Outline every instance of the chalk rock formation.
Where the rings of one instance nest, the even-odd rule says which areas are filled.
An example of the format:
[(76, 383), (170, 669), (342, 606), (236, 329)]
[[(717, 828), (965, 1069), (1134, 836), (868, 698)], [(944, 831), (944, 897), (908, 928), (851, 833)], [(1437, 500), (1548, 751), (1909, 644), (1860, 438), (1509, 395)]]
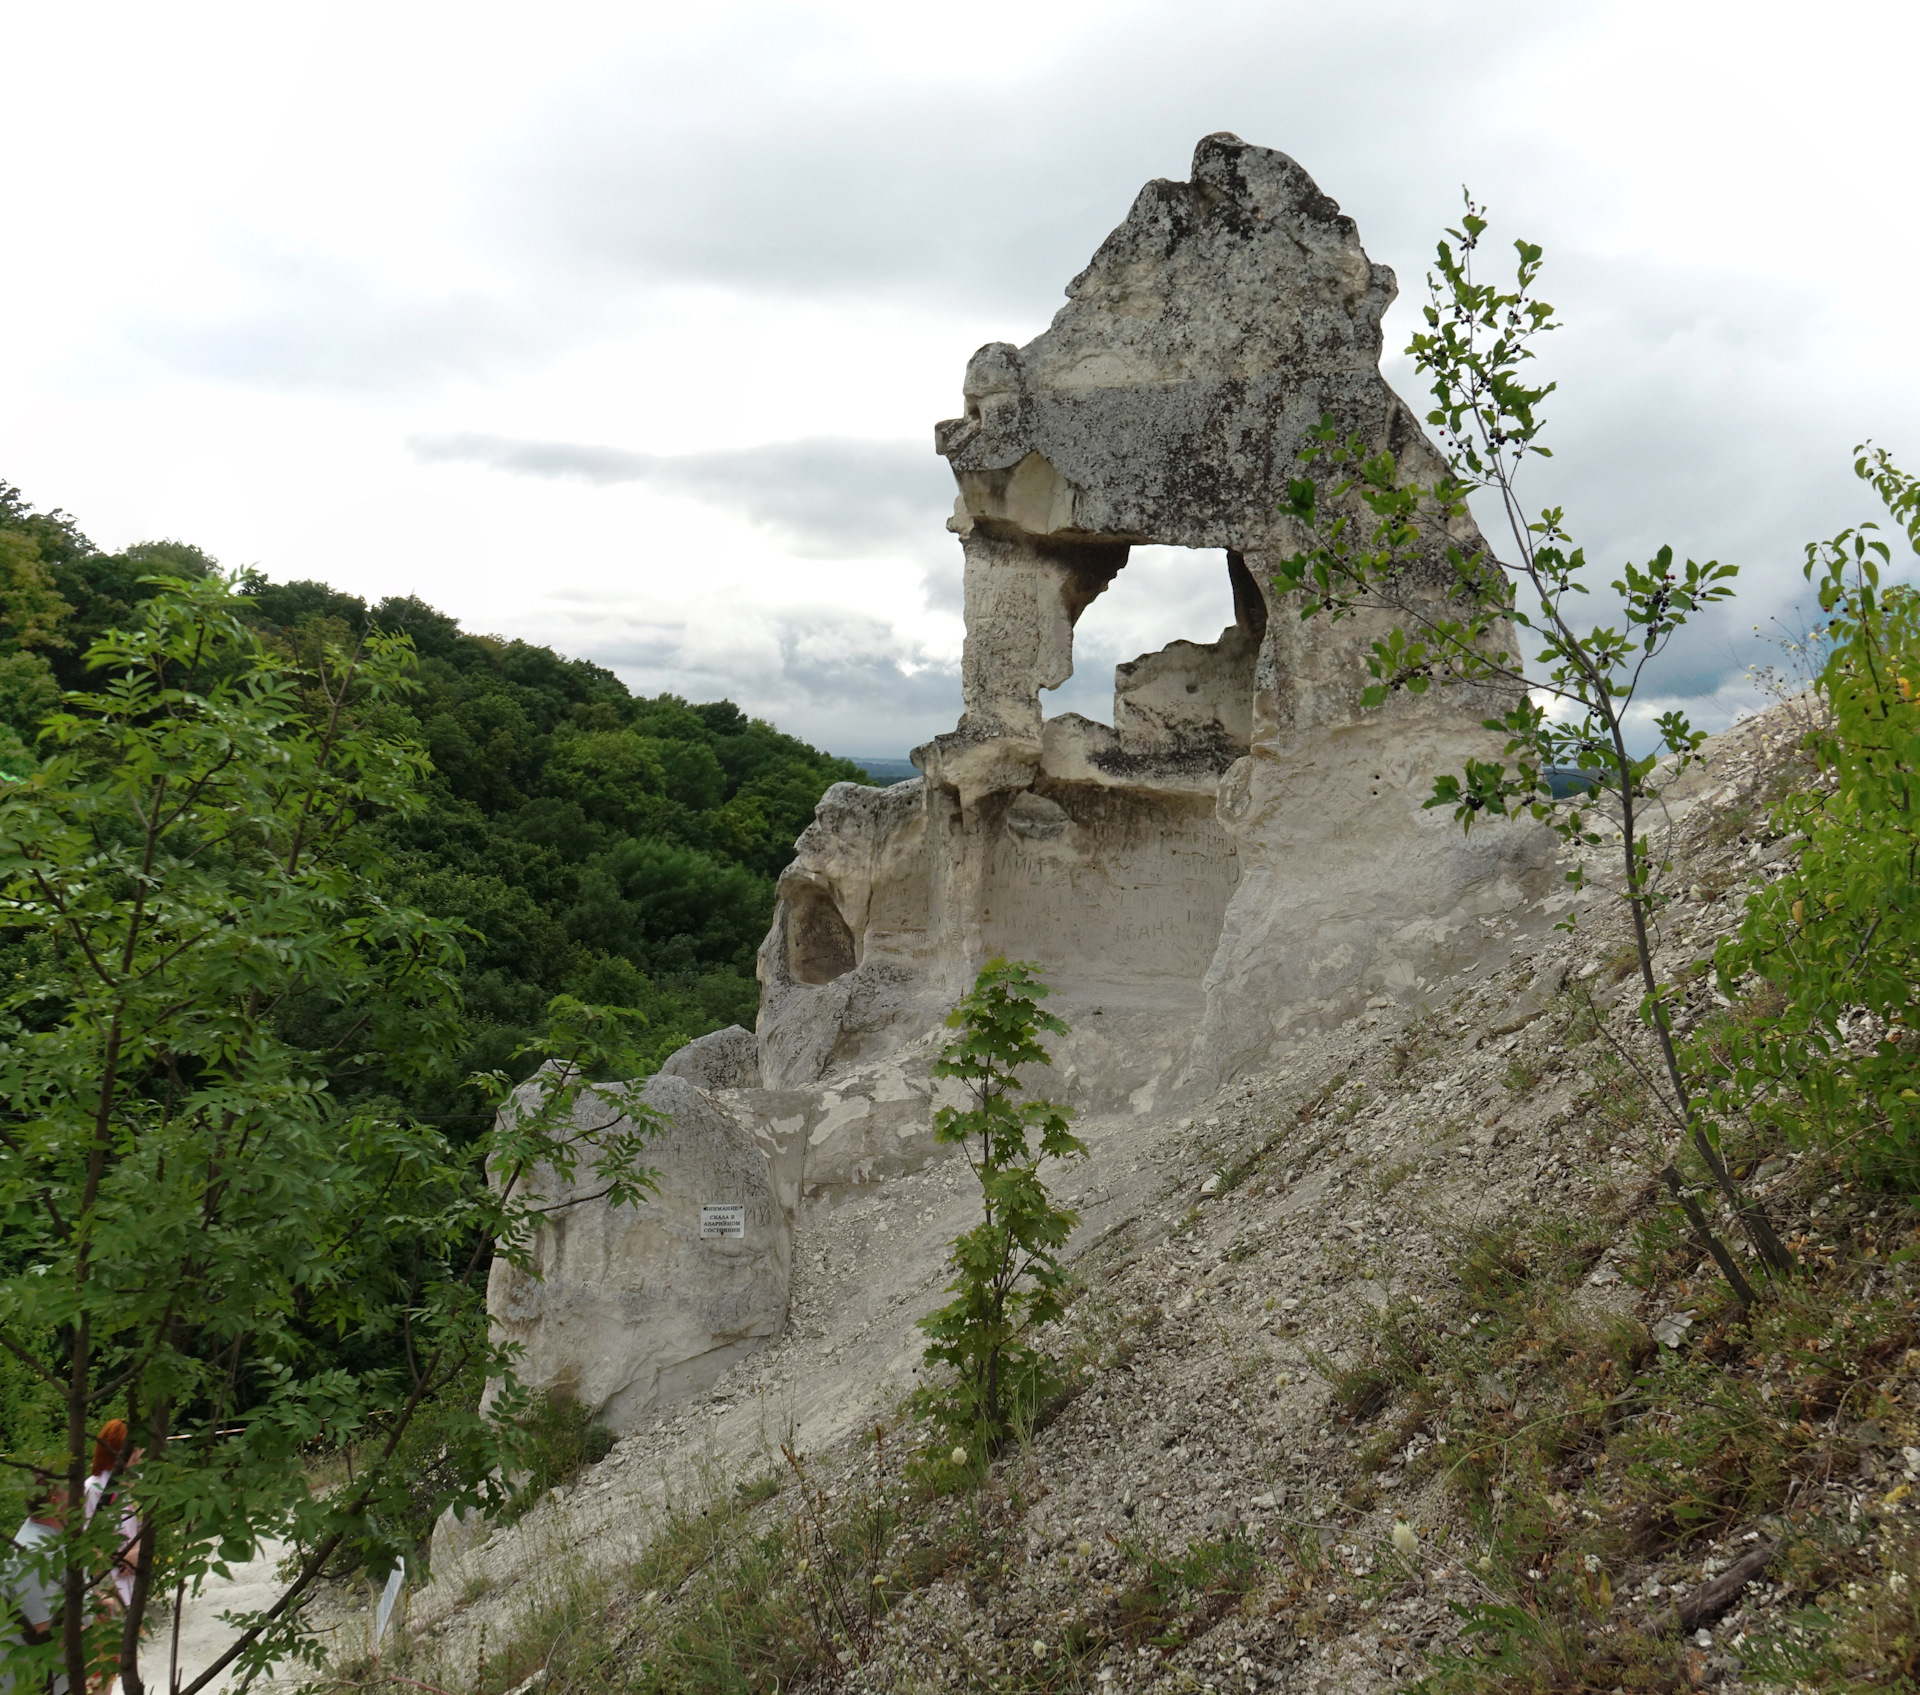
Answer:
[[(1482, 723), (1498, 700), (1442, 690), (1362, 712), (1363, 655), (1389, 619), (1306, 620), (1271, 578), (1305, 539), (1280, 508), (1311, 426), (1327, 415), (1430, 479), (1442, 462), (1377, 368), (1393, 273), (1367, 259), (1352, 223), (1288, 156), (1216, 134), (1198, 146), (1189, 183), (1152, 182), (1077, 279), (1049, 329), (1024, 347), (989, 344), (967, 366), (964, 415), (936, 428), (959, 489), (952, 521), (966, 556), (961, 723), (914, 754), (924, 778), (882, 791), (836, 786), (799, 844), (761, 960), (761, 1060), (768, 1082), (797, 1089), (912, 1044), (995, 953), (1041, 962), (1076, 1033), (1059, 1056), (1064, 1077), (1089, 1103), (1149, 1106), (1257, 1064), (1299, 1030), (1341, 1020), (1381, 993), (1405, 1000), (1497, 945), (1501, 920), (1539, 894), (1547, 855), (1541, 831), (1497, 825), (1466, 838), (1444, 817), (1421, 809), (1433, 774), (1487, 748)], [(1112, 723), (1044, 714), (1040, 696), (1072, 675), (1074, 626), (1143, 542), (1224, 550), (1236, 618), (1215, 643), (1177, 642), (1117, 668)], [(1442, 593), (1446, 575), (1438, 564), (1407, 573), (1405, 593)], [(1466, 519), (1450, 540), (1478, 543)]]
[[(758, 964), (763, 993), (754, 1059), (736, 1030), (691, 1043), (643, 1091), (674, 1125), (650, 1157), (666, 1175), (657, 1201), (617, 1215), (598, 1202), (557, 1217), (538, 1244), (544, 1284), (499, 1271), (489, 1304), (504, 1333), (527, 1343), (527, 1379), (568, 1388), (618, 1428), (661, 1400), (695, 1390), (783, 1323), (795, 1217), (938, 1157), (930, 1122), (942, 1095), (929, 1075), (944, 1013), (994, 954), (1040, 962), (1074, 1034), (1057, 1044), (1048, 1089), (1093, 1110), (1151, 1111), (1271, 1061), (1292, 1041), (1377, 1003), (1415, 1001), (1455, 970), (1505, 952), (1519, 914), (1539, 912), (1551, 838), (1527, 824), (1460, 830), (1423, 806), (1433, 775), (1489, 748), (1481, 721), (1505, 703), (1455, 689), (1362, 711), (1363, 655), (1389, 619), (1305, 620), (1272, 576), (1305, 539), (1280, 509), (1311, 427), (1326, 415), (1430, 480), (1442, 462), (1377, 368), (1393, 274), (1368, 260), (1352, 223), (1287, 156), (1217, 134), (1199, 143), (1190, 182), (1152, 182), (1077, 279), (1050, 328), (1024, 347), (990, 344), (966, 368), (963, 414), (935, 432), (958, 485), (952, 529), (965, 553), (966, 636), (959, 726), (914, 753), (921, 778), (884, 789), (836, 784), (797, 845)], [(1235, 621), (1211, 644), (1182, 640), (1116, 668), (1112, 723), (1044, 713), (1040, 696), (1072, 675), (1075, 622), (1146, 542), (1223, 550)], [(698, 1238), (700, 1203), (745, 1200), (753, 1223), (743, 1243)], [(1444, 593), (1446, 571), (1433, 561), (1405, 573), (1406, 595)], [(1478, 544), (1466, 519), (1450, 540)]]
[[(654, 1405), (700, 1391), (785, 1324), (790, 1284), (795, 1191), (780, 1184), (782, 1147), (769, 1132), (764, 1144), (745, 1123), (681, 1076), (656, 1075), (634, 1092), (664, 1126), (646, 1148), (646, 1164), (658, 1172), (658, 1191), (639, 1204), (616, 1209), (588, 1196), (596, 1185), (583, 1164), (569, 1184), (550, 1171), (536, 1173), (531, 1189), (552, 1212), (533, 1244), (537, 1279), (499, 1258), (489, 1273), (488, 1306), (496, 1336), (525, 1347), (519, 1377), (534, 1388), (561, 1390), (617, 1429), (629, 1427)], [(573, 1117), (576, 1136), (616, 1113), (627, 1092), (617, 1087), (581, 1095)], [(708, 1204), (743, 1207), (742, 1235), (702, 1235), (702, 1208)], [(515, 1095), (521, 1111), (536, 1106), (537, 1078)]]
[(659, 1067), (659, 1075), (682, 1077), (702, 1091), (732, 1088), (758, 1088), (761, 1082), (757, 1038), (741, 1026), (733, 1025), (699, 1038), (678, 1049)]

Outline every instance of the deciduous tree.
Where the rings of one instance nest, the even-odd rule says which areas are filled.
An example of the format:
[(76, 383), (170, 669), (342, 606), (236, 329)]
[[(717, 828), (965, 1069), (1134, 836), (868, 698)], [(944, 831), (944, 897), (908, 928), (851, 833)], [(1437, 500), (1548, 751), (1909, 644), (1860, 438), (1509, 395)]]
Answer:
[[(615, 1203), (643, 1187), (638, 1132), (613, 1112), (585, 1146), (570, 1128), (571, 1102), (610, 1056), (604, 1015), (560, 1004), (544, 1103), (462, 1150), (377, 1097), (346, 1103), (334, 1082), (370, 1068), (398, 1078), (444, 1065), (457, 1021), (458, 930), (392, 900), (370, 816), (418, 807), (425, 754), (381, 729), (382, 706), (406, 692), (412, 655), (406, 639), (373, 634), (351, 648), (315, 642), (294, 662), (260, 642), (227, 582), (206, 578), (158, 582), (132, 628), (107, 634), (89, 656), (107, 679), (47, 722), (35, 768), (0, 787), (0, 918), (24, 964), (0, 998), (0, 1343), (60, 1409), (63, 1491), (77, 1503), (99, 1426), (123, 1414), (146, 1455), (129, 1480), (142, 1524), (131, 1604), (114, 1627), (128, 1695), (141, 1695), (140, 1638), (162, 1570), (177, 1604), (183, 1587), (278, 1535), (303, 1551), (293, 1578), (212, 1666), (183, 1668), (176, 1688), (190, 1695), (235, 1660), (258, 1667), (301, 1647), (300, 1607), (316, 1576), (344, 1544), (390, 1565), (400, 1499), (415, 1486), (388, 1463), (419, 1407), (476, 1368), (508, 1373), (511, 1362), (489, 1343), (479, 1283), (489, 1252), (524, 1258), (536, 1219), (522, 1196), (530, 1167), (590, 1165)], [(97, 1661), (95, 1585), (112, 1564), (118, 1514), (74, 1514), (43, 1554), (64, 1590), (63, 1634), (46, 1648), (6, 1650), (36, 1679), (56, 1656), (76, 1690)], [(513, 1425), (472, 1415), (451, 1427), (460, 1454), (448, 1500), (477, 1505), (499, 1496), (498, 1469), (513, 1458)], [(359, 1451), (353, 1483), (324, 1495), (308, 1490), (302, 1456), (319, 1442)], [(385, 1342), (395, 1366), (351, 1373), (327, 1345), (342, 1336)]]
[(1039, 1033), (1066, 1034), (1065, 1022), (1038, 1007), (1048, 990), (1031, 964), (994, 959), (983, 968), (973, 988), (945, 1021), (961, 1033), (946, 1045), (932, 1068), (934, 1077), (958, 1080), (972, 1099), (969, 1107), (943, 1106), (934, 1117), (936, 1139), (962, 1149), (980, 1185), (983, 1220), (952, 1244), (958, 1274), (947, 1290), (956, 1298), (919, 1322), (930, 1339), (924, 1358), (952, 1369), (954, 1382), (921, 1391), (918, 1408), (972, 1448), (992, 1446), (1037, 1405), (1052, 1381), (1052, 1360), (1033, 1340), (1033, 1331), (1062, 1314), (1066, 1277), (1058, 1257), (1079, 1218), (1053, 1202), (1039, 1173), (1042, 1160), (1083, 1156), (1085, 1146), (1069, 1132), (1067, 1109), (1045, 1098), (1023, 1099), (1019, 1070), (1051, 1063)]
[[(1662, 753), (1684, 768), (1705, 738), (1678, 709), (1653, 715), (1654, 750), (1635, 754), (1632, 712), (1649, 670), (1696, 612), (1730, 596), (1734, 565), (1678, 559), (1665, 545), (1644, 565), (1628, 563), (1611, 583), (1619, 622), (1582, 623), (1575, 598), (1588, 594), (1587, 562), (1557, 507), (1528, 516), (1518, 485), (1529, 458), (1548, 456), (1540, 407), (1556, 385), (1529, 381), (1535, 338), (1554, 329), (1553, 308), (1535, 295), (1543, 250), (1520, 240), (1512, 286), (1480, 281), (1474, 264), (1487, 223), (1470, 197), (1462, 223), (1439, 244), (1424, 320), (1407, 350), (1432, 381), (1431, 423), (1440, 433), (1448, 470), (1429, 485), (1404, 475), (1398, 457), (1322, 419), (1307, 453), (1317, 472), (1290, 483), (1288, 509), (1311, 539), (1275, 577), (1306, 618), (1383, 611), (1394, 620), (1388, 633), (1371, 643), (1363, 705), (1376, 708), (1395, 694), (1461, 686), (1504, 693), (1511, 704), (1484, 727), (1505, 740), (1499, 754), (1435, 776), (1428, 807), (1448, 807), (1465, 830), (1488, 818), (1524, 815), (1551, 825), (1568, 843), (1599, 844), (1595, 813), (1610, 810), (1620, 838), (1619, 896), (1627, 907), (1644, 993), (1640, 1008), (1659, 1048), (1661, 1077), (1648, 1079), (1670, 1126), (1687, 1138), (1767, 1265), (1785, 1271), (1793, 1262), (1758, 1205), (1739, 1191), (1693, 1098), (1675, 1043), (1670, 993), (1654, 974), (1652, 925), (1669, 899), (1647, 829), (1648, 786)], [(1741, 1301), (1753, 1299), (1749, 1282), (1669, 1160), (1661, 1173)], [(1504, 524), (1512, 558), (1463, 542), (1469, 499), (1490, 497)], [(1582, 779), (1570, 798), (1556, 800), (1554, 777), (1571, 767)], [(1438, 593), (1417, 585), (1437, 574)]]

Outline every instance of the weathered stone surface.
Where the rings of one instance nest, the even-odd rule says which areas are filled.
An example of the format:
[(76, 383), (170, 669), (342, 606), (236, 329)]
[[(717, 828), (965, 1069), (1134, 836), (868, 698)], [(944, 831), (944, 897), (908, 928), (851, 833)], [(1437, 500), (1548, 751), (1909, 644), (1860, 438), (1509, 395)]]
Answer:
[[(526, 1349), (519, 1375), (529, 1386), (568, 1393), (615, 1429), (631, 1428), (654, 1405), (700, 1391), (753, 1349), (779, 1333), (785, 1321), (792, 1259), (793, 1201), (777, 1193), (769, 1144), (682, 1076), (655, 1075), (636, 1092), (664, 1126), (647, 1147), (645, 1162), (659, 1173), (657, 1193), (640, 1204), (616, 1208), (589, 1196), (595, 1186), (585, 1168), (567, 1185), (548, 1172), (536, 1173), (533, 1188), (543, 1205), (558, 1207), (533, 1243), (538, 1280), (497, 1259), (490, 1275), (487, 1307), (497, 1335)], [(703, 1203), (740, 1203), (746, 1208), (745, 1236), (737, 1239), (701, 1237)], [(619, 1106), (623, 1090), (581, 1096), (574, 1123), (582, 1131)], [(533, 1083), (515, 1097), (530, 1105)]]
[[(1419, 452), (1419, 425), (1378, 374), (1382, 316), (1397, 292), (1393, 272), (1368, 260), (1354, 225), (1291, 158), (1222, 133), (1199, 142), (1189, 182), (1152, 182), (1077, 278), (1048, 330), (1023, 348), (991, 343), (966, 368), (964, 416), (938, 426), (936, 444), (953, 466), (961, 494), (956, 528), (1102, 545), (1101, 568), (1125, 563), (1113, 544), (1133, 541), (1241, 549), (1276, 534), (1275, 490), (1283, 489), (1305, 431), (1330, 412), (1341, 425)], [(1085, 554), (1056, 555), (1070, 570)]]
[(929, 926), (933, 857), (926, 850), (926, 788), (922, 780), (876, 789), (848, 783), (829, 788), (799, 845), (800, 856), (781, 878), (774, 924), (758, 955), (762, 1002), (759, 1034), (762, 1080), (771, 1090), (799, 1088), (815, 1084), (830, 1065), (858, 1064), (926, 1032), (941, 995), (927, 973), (937, 965)]
[(740, 1025), (734, 1025), (699, 1038), (679, 1049), (660, 1065), (659, 1075), (681, 1077), (703, 1091), (738, 1088), (757, 1088), (761, 1084), (757, 1036)]
[[(834, 1207), (867, 1186), (926, 1166), (943, 1154), (931, 1133), (934, 1105), (956, 1098), (952, 1085), (934, 1083), (928, 1069), (932, 1044), (924, 1041), (883, 1060), (839, 1068), (831, 1085), (781, 1091), (754, 1087), (708, 1091), (664, 1068), (637, 1091), (666, 1127), (646, 1146), (645, 1163), (659, 1174), (659, 1190), (647, 1202), (616, 1209), (594, 1197), (586, 1169), (568, 1186), (543, 1171), (533, 1185), (543, 1205), (558, 1205), (533, 1245), (537, 1279), (498, 1260), (489, 1280), (488, 1309), (498, 1337), (523, 1345), (522, 1382), (571, 1395), (614, 1429), (629, 1429), (655, 1407), (702, 1391), (733, 1364), (780, 1331), (785, 1322), (795, 1221), (806, 1207)], [(700, 1236), (700, 1207), (712, 1201), (746, 1206), (746, 1237), (735, 1241)], [(581, 1101), (575, 1126), (601, 1123), (627, 1096), (625, 1088)], [(708, 1069), (714, 1050), (739, 1046), (706, 1038), (708, 1054), (688, 1059), (693, 1043), (673, 1057)], [(531, 1105), (531, 1083), (516, 1098)]]

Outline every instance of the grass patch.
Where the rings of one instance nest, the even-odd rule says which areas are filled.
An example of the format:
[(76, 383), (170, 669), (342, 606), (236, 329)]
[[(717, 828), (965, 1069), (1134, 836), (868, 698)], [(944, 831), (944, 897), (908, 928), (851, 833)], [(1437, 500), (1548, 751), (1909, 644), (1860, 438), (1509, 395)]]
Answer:
[(752, 1507), (772, 1498), (780, 1492), (781, 1484), (777, 1477), (769, 1473), (759, 1478), (743, 1482), (735, 1487), (735, 1497), (744, 1507)]
[(590, 1409), (558, 1391), (547, 1391), (536, 1402), (522, 1423), (529, 1439), (525, 1479), (516, 1489), (503, 1521), (511, 1524), (526, 1514), (549, 1490), (569, 1484), (581, 1473), (607, 1457), (617, 1440), (611, 1430), (594, 1422)]
[(1375, 1197), (1385, 1197), (1419, 1169), (1419, 1162), (1411, 1157), (1382, 1167), (1371, 1173), (1371, 1183)]
[(1615, 1055), (1609, 1052), (1592, 1055), (1586, 1065), (1589, 1087), (1575, 1104), (1577, 1110), (1590, 1116), (1596, 1127), (1596, 1139), (1603, 1143), (1644, 1141), (1654, 1104), (1643, 1078)]
[(1295, 1101), (1292, 1108), (1292, 1115), (1297, 1126), (1310, 1124), (1335, 1102), (1341, 1090), (1346, 1086), (1348, 1079), (1344, 1072), (1331, 1078), (1316, 1091)]
[(1890, 1691), (1920, 1689), (1920, 1532), (1906, 1525), (1885, 1535), (1863, 1539), (1856, 1548), (1847, 1548), (1841, 1538), (1832, 1538), (1801, 1577), (1802, 1584), (1821, 1589), (1821, 1602), (1798, 1610), (1783, 1632), (1751, 1644), (1744, 1656), (1743, 1674), (1749, 1683), (1795, 1690)]
[(1267, 1158), (1268, 1150), (1255, 1148), (1239, 1158), (1220, 1167), (1215, 1174), (1217, 1178), (1216, 1196), (1223, 1197), (1247, 1181), (1259, 1171)]
[[(1426, 1433), (1407, 1469), (1408, 1481), (1440, 1479), (1458, 1499), (1470, 1526), (1484, 1598), (1464, 1609), (1460, 1641), (1432, 1658), (1418, 1689), (1444, 1695), (1675, 1690), (1693, 1687), (1707, 1661), (1675, 1614), (1674, 1592), (1698, 1593), (1743, 1552), (1778, 1545), (1767, 1575), (1808, 1601), (1785, 1633), (1740, 1638), (1749, 1678), (1817, 1689), (1916, 1688), (1920, 1635), (1909, 1584), (1920, 1581), (1920, 1533), (1908, 1515), (1904, 1447), (1920, 1444), (1920, 1321), (1902, 1256), (1920, 1254), (1920, 1231), (1909, 1208), (1829, 1181), (1822, 1169), (1800, 1185), (1810, 1222), (1793, 1237), (1803, 1268), (1743, 1317), (1670, 1209), (1485, 1232), (1458, 1241), (1451, 1256), (1452, 1297), (1435, 1304), (1398, 1303), (1373, 1319), (1364, 1353), (1349, 1365), (1314, 1360), (1347, 1421), (1375, 1426), (1359, 1449), (1354, 1503), (1373, 1499), (1368, 1475)], [(1631, 1224), (1625, 1286), (1644, 1290), (1638, 1316), (1592, 1293), (1588, 1274)], [(1678, 1342), (1656, 1341), (1649, 1320)]]
[(1170, 1652), (1225, 1614), (1243, 1596), (1259, 1584), (1262, 1564), (1257, 1551), (1244, 1538), (1231, 1534), (1225, 1538), (1198, 1541), (1176, 1557), (1131, 1552), (1131, 1558), (1145, 1562), (1144, 1574), (1120, 1593), (1115, 1609), (1117, 1635), (1130, 1647), (1154, 1646)]
[(1561, 1006), (1559, 1041), (1568, 1047), (1581, 1047), (1599, 1038), (1604, 1031), (1606, 1012), (1595, 1001), (1585, 984), (1577, 984), (1564, 991), (1558, 998)]
[[(697, 1494), (672, 1502), (637, 1562), (602, 1579), (556, 1570), (535, 1602), (492, 1643), (480, 1642), (477, 1671), (455, 1684), (425, 1644), (400, 1643), (381, 1660), (345, 1666), (312, 1687), (329, 1695), (421, 1688), (501, 1695), (539, 1674), (541, 1695), (604, 1690), (619, 1695), (742, 1695), (752, 1692), (860, 1687), (888, 1615), (910, 1594), (938, 1582), (961, 1584), (977, 1607), (1005, 1608), (1013, 1574), (1029, 1555), (1020, 1523), (1028, 1505), (1018, 1463), (972, 1471), (963, 1486), (943, 1493), (911, 1474), (877, 1432), (855, 1474), (830, 1475), (788, 1454), (786, 1474), (732, 1484), (710, 1476)], [(1236, 1531), (1171, 1552), (1118, 1543), (1043, 1554), (1085, 1574), (1070, 1611), (1035, 1618), (1010, 1632), (942, 1643), (960, 1687), (1049, 1695), (1091, 1689), (1095, 1664), (1117, 1646), (1172, 1652), (1212, 1627), (1270, 1575), (1253, 1544)]]
[(1410, 1020), (1390, 1047), (1389, 1074), (1399, 1078), (1420, 1063), (1439, 1054), (1447, 1042), (1437, 1020), (1428, 1014), (1419, 1014)]
[(1502, 1086), (1512, 1093), (1524, 1094), (1536, 1087), (1545, 1074), (1543, 1066), (1530, 1057), (1516, 1057), (1509, 1064), (1501, 1078)]

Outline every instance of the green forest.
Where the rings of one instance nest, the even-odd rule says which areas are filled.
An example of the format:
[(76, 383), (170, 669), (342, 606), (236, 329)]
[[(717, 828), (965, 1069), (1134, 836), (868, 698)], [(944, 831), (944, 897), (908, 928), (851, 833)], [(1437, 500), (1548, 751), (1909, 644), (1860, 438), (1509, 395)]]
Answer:
[[(634, 1009), (645, 1019), (643, 1045), (655, 1062), (686, 1040), (735, 1022), (753, 1027), (758, 1003), (753, 956), (771, 921), (774, 882), (828, 785), (869, 779), (855, 763), (827, 755), (722, 701), (691, 704), (675, 696), (637, 697), (608, 669), (525, 642), (472, 633), (412, 595), (368, 602), (315, 581), (275, 583), (258, 576), (239, 588), (249, 618), (269, 644), (290, 654), (321, 637), (348, 644), (376, 628), (411, 638), (418, 689), (387, 729), (417, 742), (431, 758), (426, 807), (410, 819), (378, 818), (397, 899), (465, 927), (460, 1050), (448, 1056), (447, 1078), (511, 1065), (555, 994)], [(208, 578), (217, 563), (197, 547), (169, 540), (102, 552), (64, 512), (34, 510), (15, 487), (0, 487), (0, 763), (25, 758), (38, 723), (63, 691), (93, 686), (85, 654), (106, 630), (127, 624), (161, 577)], [(468, 1090), (443, 1082), (408, 1107), (453, 1129), (478, 1106)]]
[[(572, 1093), (589, 1077), (642, 1077), (685, 1040), (757, 1017), (756, 951), (771, 922), (775, 882), (826, 788), (865, 773), (721, 702), (636, 696), (608, 669), (525, 642), (475, 633), (411, 595), (369, 602), (321, 583), (226, 572), (200, 548), (171, 540), (104, 552), (71, 519), (0, 483), (0, 872), (9, 896), (0, 936), (0, 1136), (18, 1181), (0, 1193), (0, 1271), (33, 1310), (0, 1299), (0, 1510), (18, 1512), (36, 1466), (56, 1470), (73, 1309), (36, 1304), (55, 1262), (83, 1267), (85, 1377), (132, 1370), (148, 1388), (111, 1389), (150, 1433), (191, 1428), (146, 1475), (198, 1560), (243, 1522), (310, 1511), (302, 1489), (275, 1496), (311, 1456), (409, 1436), (408, 1461), (449, 1466), (453, 1492), (476, 1505), (515, 1464), (541, 1409), (485, 1426), (475, 1411), (481, 1384), (509, 1363), (488, 1340), (483, 1293), (492, 1256), (524, 1259), (538, 1213), (501, 1171), (592, 1169), (609, 1194), (642, 1182), (641, 1130), (584, 1154), (565, 1129)], [(389, 1465), (379, 1486), (297, 1533), (341, 1569), (416, 1545), (440, 1504)], [(533, 1121), (495, 1115), (543, 1059), (572, 1080)], [(89, 1211), (112, 1223), (81, 1239), (68, 1218)]]

